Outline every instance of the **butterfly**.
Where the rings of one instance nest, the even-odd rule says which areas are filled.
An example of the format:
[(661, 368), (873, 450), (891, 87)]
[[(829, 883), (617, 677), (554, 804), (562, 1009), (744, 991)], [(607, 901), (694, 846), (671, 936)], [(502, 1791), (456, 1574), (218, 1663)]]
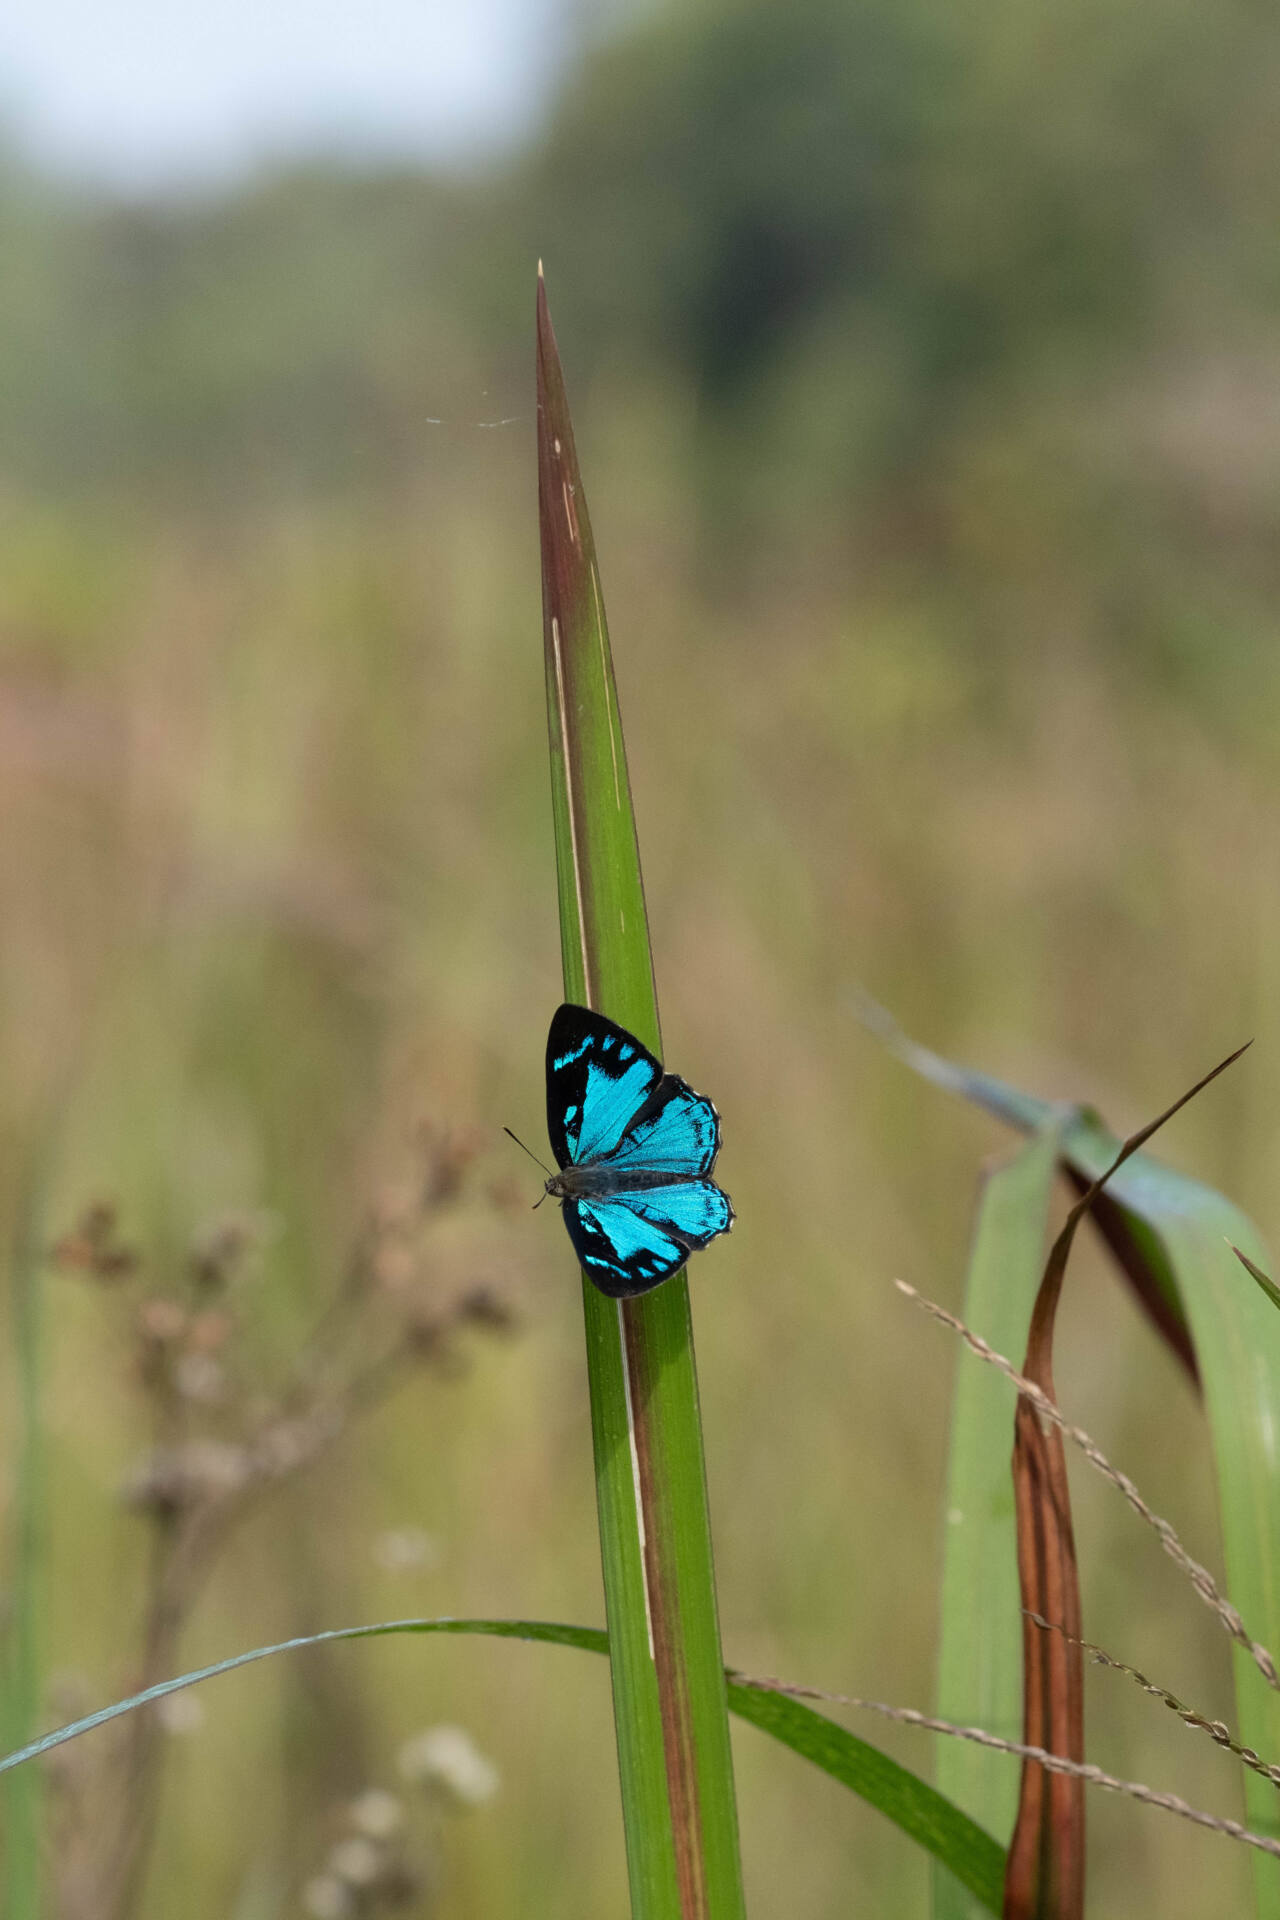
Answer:
[(683, 1266), (689, 1255), (732, 1227), (734, 1212), (728, 1197), (709, 1177), (720, 1145), (719, 1116), (712, 1102), (671, 1073), (629, 1032), (595, 1011), (566, 1002), (553, 1015), (546, 1047), (548, 1134), (559, 1171), (546, 1182), (546, 1193), (561, 1200), (564, 1222), (582, 1266), (598, 1288), (611, 1297), (634, 1296), (653, 1289)]

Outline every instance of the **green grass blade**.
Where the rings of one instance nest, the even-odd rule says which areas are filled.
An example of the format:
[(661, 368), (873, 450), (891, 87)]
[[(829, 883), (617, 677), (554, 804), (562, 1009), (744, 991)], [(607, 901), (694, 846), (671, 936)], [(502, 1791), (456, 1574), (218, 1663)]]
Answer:
[[(1114, 1174), (1107, 1187), (1112, 1232), (1095, 1205), (1099, 1224), (1145, 1300), (1164, 1299), (1172, 1316), (1169, 1327), (1183, 1326), (1204, 1397), (1214, 1456), (1229, 1594), (1253, 1636), (1275, 1651), (1280, 1645), (1280, 1487), (1277, 1483), (1274, 1434), (1280, 1413), (1280, 1344), (1270, 1304), (1258, 1287), (1246, 1283), (1233, 1249), (1240, 1249), (1265, 1273), (1271, 1265), (1254, 1224), (1226, 1197), (1140, 1151)], [(944, 1061), (890, 1031), (889, 1042), (916, 1069), (1027, 1132), (1063, 1110)], [(1280, 1696), (1268, 1687), (1246, 1654), (1235, 1651), (1237, 1714), (1243, 1741), (1261, 1753), (1280, 1749)], [(1092, 1182), (1111, 1164), (1121, 1144), (1095, 1113), (1074, 1110), (1063, 1117), (1061, 1159), (1078, 1184)], [(1250, 1772), (1244, 1781), (1248, 1818), (1257, 1831), (1280, 1837), (1275, 1790)], [(1255, 1868), (1258, 1920), (1280, 1920), (1280, 1869), (1261, 1857)]]
[[(882, 1753), (796, 1699), (729, 1680), (728, 1695), (735, 1712), (835, 1777), (897, 1824), (903, 1832), (943, 1860), (978, 1895), (986, 1909), (999, 1913), (1004, 1857), (994, 1841), (928, 1785)], [(558, 1645), (607, 1655), (608, 1639), (603, 1630), (548, 1622), (442, 1618), (401, 1620), (319, 1632), (248, 1651), (159, 1684), (60, 1728), (0, 1760), (0, 1772), (15, 1769), (60, 1745), (169, 1694), (270, 1657), (324, 1643), (401, 1634), (479, 1635)]]
[(474, 1635), (566, 1646), (607, 1654), (607, 1634), (602, 1630), (550, 1622), (442, 1617), (431, 1619), (412, 1618), (320, 1631), (255, 1648), (156, 1684), (61, 1727), (0, 1758), (0, 1773), (11, 1771), (65, 1743), (136, 1710), (196, 1684), (276, 1656), (333, 1642), (369, 1639), (399, 1634)]
[(1256, 1283), (1275, 1308), (1280, 1309), (1280, 1287), (1253, 1261), (1234, 1244), (1232, 1250), (1246, 1271)]
[[(736, 1811), (687, 1283), (683, 1272), (641, 1298), (614, 1303), (582, 1280), (602, 1557), (633, 1920), (733, 1920), (744, 1912)], [(599, 573), (556, 344), (540, 273), (537, 308), (539, 510), (542, 540), (544, 639), (565, 997), (607, 1013), (661, 1056), (661, 1041), (637, 841)]]
[[(1022, 1630), (1011, 1463), (1012, 1415), (1006, 1384), (961, 1354), (957, 1358), (947, 1490), (937, 1714), (957, 1724), (981, 1726), (1009, 1740), (1022, 1738)], [(1022, 1355), (1043, 1269), (1046, 1228), (1059, 1148), (1056, 1126), (1039, 1132), (1013, 1159), (993, 1170), (984, 1181), (972, 1245), (963, 1318), (1002, 1352)], [(964, 1741), (938, 1739), (935, 1778), (942, 1792), (990, 1832), (1007, 1840), (1018, 1804), (1018, 1777), (1003, 1757)], [(933, 1911), (938, 1920), (970, 1920), (983, 1906), (973, 1890), (939, 1867), (934, 1874)]]
[[(11, 1323), (17, 1386), (17, 1461), (9, 1545), (8, 1603), (0, 1707), (0, 1735), (7, 1747), (27, 1741), (39, 1720), (42, 1704), (45, 1533), (42, 1380), (42, 1316), (43, 1294), (41, 1229), (48, 1137), (37, 1152), (37, 1164), (21, 1196), (10, 1264)], [(37, 1916), (42, 1903), (42, 1779), (33, 1769), (5, 1784), (3, 1876), (6, 1914)]]
[[(790, 1746), (881, 1811), (946, 1868), (945, 1879), (964, 1889), (972, 1912), (1001, 1912), (1005, 1850), (950, 1800), (872, 1745), (787, 1695), (729, 1681), (730, 1710)], [(1004, 1759), (1016, 1799), (1017, 1775), (1003, 1755)]]

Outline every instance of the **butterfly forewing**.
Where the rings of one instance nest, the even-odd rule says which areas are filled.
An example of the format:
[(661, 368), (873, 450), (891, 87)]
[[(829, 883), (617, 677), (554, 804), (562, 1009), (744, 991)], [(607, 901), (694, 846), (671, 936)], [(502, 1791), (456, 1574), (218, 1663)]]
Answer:
[(663, 1077), (660, 1063), (630, 1034), (594, 1011), (565, 1003), (554, 1016), (548, 1038), (547, 1061), (548, 1134), (557, 1165), (563, 1167), (609, 1156)]
[(711, 1172), (720, 1143), (718, 1113), (710, 1100), (696, 1093), (678, 1076), (666, 1075), (628, 1128), (609, 1160), (616, 1169), (637, 1168), (669, 1172), (691, 1179)]

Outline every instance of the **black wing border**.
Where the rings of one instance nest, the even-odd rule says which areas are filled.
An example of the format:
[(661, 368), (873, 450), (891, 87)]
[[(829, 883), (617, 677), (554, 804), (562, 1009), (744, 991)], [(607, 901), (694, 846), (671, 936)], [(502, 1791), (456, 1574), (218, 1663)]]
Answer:
[(565, 1225), (580, 1262), (594, 1286), (610, 1298), (631, 1298), (653, 1290), (684, 1267), (693, 1249), (682, 1243), (678, 1258), (666, 1265), (658, 1273), (630, 1274), (627, 1262), (614, 1258), (612, 1244), (607, 1237), (583, 1219), (577, 1201), (571, 1198), (564, 1201), (562, 1209)]
[(661, 1063), (633, 1033), (592, 1009), (564, 1001), (552, 1017), (548, 1033), (546, 1061), (547, 1131), (556, 1166), (563, 1168), (573, 1161), (563, 1122), (564, 1109), (574, 1104), (581, 1106), (586, 1086), (585, 1059), (579, 1072), (579, 1061), (558, 1070), (554, 1062), (584, 1039), (602, 1041), (609, 1036), (626, 1042), (648, 1061), (656, 1075), (655, 1085), (625, 1131), (629, 1131), (642, 1114), (649, 1110), (666, 1077)]

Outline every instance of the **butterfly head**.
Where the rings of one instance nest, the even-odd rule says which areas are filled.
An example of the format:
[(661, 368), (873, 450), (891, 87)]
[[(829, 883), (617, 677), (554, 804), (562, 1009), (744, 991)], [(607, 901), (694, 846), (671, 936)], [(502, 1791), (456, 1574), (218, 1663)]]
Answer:
[(544, 1197), (550, 1197), (561, 1201), (570, 1196), (572, 1189), (566, 1175), (566, 1169), (549, 1177), (544, 1184)]

